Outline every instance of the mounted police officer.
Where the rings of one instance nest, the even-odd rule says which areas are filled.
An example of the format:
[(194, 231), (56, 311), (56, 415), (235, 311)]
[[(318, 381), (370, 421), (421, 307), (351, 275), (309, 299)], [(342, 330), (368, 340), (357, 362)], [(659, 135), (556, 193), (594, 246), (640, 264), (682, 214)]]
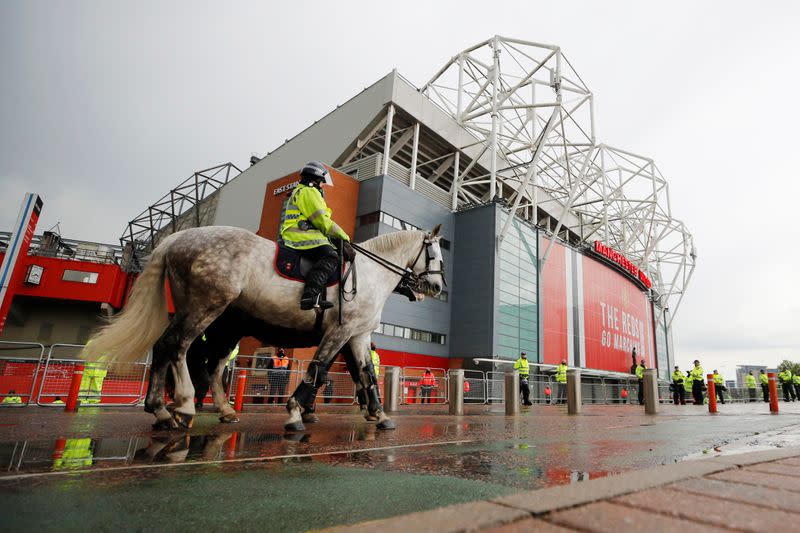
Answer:
[(319, 162), (313, 161), (306, 164), (300, 171), (301, 179), (285, 203), (281, 219), (280, 236), (285, 246), (300, 251), (302, 256), (313, 261), (314, 265), (306, 277), (304, 290), (300, 302), (301, 310), (333, 308), (333, 302), (322, 299), (322, 293), (327, 281), (338, 265), (338, 254), (332, 243), (339, 239), (344, 241), (345, 255), (352, 258), (353, 252), (349, 245), (350, 237), (331, 219), (331, 212), (324, 199), (322, 185), (333, 186), (331, 175), (325, 166)]

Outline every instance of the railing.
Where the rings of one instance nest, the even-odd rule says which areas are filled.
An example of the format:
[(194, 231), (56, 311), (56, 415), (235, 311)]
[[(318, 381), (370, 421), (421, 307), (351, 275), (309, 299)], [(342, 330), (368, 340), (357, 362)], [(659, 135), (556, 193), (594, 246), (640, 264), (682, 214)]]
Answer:
[[(83, 362), (89, 371), (97, 370), (96, 375), (85, 371), (79, 398), (81, 404), (102, 407), (138, 405), (144, 401), (150, 364), (142, 362), (132, 363), (113, 362), (84, 363), (78, 356), (84, 345), (68, 344), (53, 344), (45, 353), (45, 347), (38, 343), (0, 341), (0, 403), (1, 407), (20, 407), (34, 405), (55, 407), (66, 401), (75, 365)], [(234, 360), (228, 380), (227, 397), (232, 400), (236, 390), (235, 383), (240, 370), (246, 371), (243, 403), (247, 405), (284, 404), (304, 377), (306, 362), (291, 358), (287, 370), (271, 368), (271, 356), (240, 355)], [(441, 368), (407, 367), (400, 369), (401, 386), (399, 392), (400, 404), (448, 403), (449, 379), (448, 370)], [(582, 375), (582, 403), (595, 404), (637, 404), (638, 381), (634, 376), (615, 378)], [(473, 404), (500, 404), (504, 402), (505, 372), (464, 370), (464, 401)], [(335, 362), (329, 370), (327, 380), (319, 390), (318, 401), (323, 403), (356, 404), (356, 388), (344, 362)], [(557, 402), (559, 389), (553, 374), (538, 373), (529, 375), (530, 402), (542, 404)], [(739, 402), (751, 401), (747, 388), (732, 388), (725, 392), (726, 401)], [(673, 402), (669, 384), (660, 383), (658, 390), (660, 403)], [(379, 391), (384, 392), (386, 371), (391, 366), (381, 365), (379, 379)], [(18, 403), (2, 402), (7, 398), (20, 398)], [(430, 370), (430, 377), (426, 377), (425, 370)], [(755, 400), (762, 399), (759, 391)]]
[[(448, 375), (446, 369), (436, 368), (412, 367), (404, 367), (401, 374), (402, 390), (402, 403), (406, 404), (447, 403), (448, 385)], [(431, 371), (427, 375), (426, 371)]]

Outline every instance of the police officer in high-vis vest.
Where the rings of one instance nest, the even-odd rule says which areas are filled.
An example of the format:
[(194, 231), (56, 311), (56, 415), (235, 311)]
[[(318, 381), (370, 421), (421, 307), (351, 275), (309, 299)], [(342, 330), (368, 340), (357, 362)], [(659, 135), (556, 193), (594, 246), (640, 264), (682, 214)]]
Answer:
[(644, 372), (646, 368), (644, 359), (641, 359), (639, 364), (635, 370), (635, 374), (638, 380), (638, 401), (640, 405), (644, 405), (644, 386), (643, 382), (644, 376)]
[(373, 365), (374, 371), (376, 378), (380, 376), (380, 357), (377, 351), (377, 347), (375, 343), (371, 341), (370, 346), (371, 360)]
[(333, 186), (331, 175), (325, 166), (319, 162), (313, 161), (306, 164), (300, 171), (301, 176), (300, 181), (284, 204), (280, 229), (280, 237), (285, 246), (300, 251), (302, 256), (314, 261), (314, 266), (306, 277), (306, 283), (300, 302), (301, 310), (333, 308), (333, 303), (320, 298), (326, 282), (338, 265), (338, 253), (330, 241), (338, 239), (344, 241), (345, 255), (352, 259), (353, 253), (349, 245), (350, 237), (331, 219), (331, 210), (327, 207), (322, 189), (323, 184)]
[(769, 381), (768, 376), (764, 369), (760, 370), (759, 378), (762, 390), (763, 402), (770, 402)]
[(694, 366), (691, 372), (690, 376), (692, 379), (692, 392), (695, 405), (703, 405), (704, 401), (703, 390), (705, 377), (703, 373), (703, 369), (698, 360), (694, 360)]
[(685, 378), (683, 373), (680, 369), (678, 365), (675, 365), (672, 375), (673, 395), (673, 403), (676, 405), (685, 405), (685, 389), (684, 384)]
[(530, 393), (529, 380), (529, 364), (526, 353), (522, 352), (519, 359), (514, 363), (514, 370), (517, 370), (519, 374), (520, 387), (523, 397), (523, 405), (529, 406), (533, 404), (529, 400)]
[(756, 402), (756, 380), (751, 370), (745, 377), (745, 384), (748, 391), (749, 399), (748, 397), (749, 402)]
[(566, 360), (562, 360), (560, 365), (556, 366), (556, 372), (555, 376), (557, 384), (557, 394), (551, 399), (551, 403), (554, 404), (564, 403), (566, 398), (566, 394), (567, 372), (568, 368)]

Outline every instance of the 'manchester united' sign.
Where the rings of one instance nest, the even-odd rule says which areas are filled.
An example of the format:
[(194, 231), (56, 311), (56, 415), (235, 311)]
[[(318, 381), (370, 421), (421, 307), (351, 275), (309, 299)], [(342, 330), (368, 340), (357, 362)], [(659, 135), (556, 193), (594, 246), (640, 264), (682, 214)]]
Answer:
[(593, 251), (598, 254), (617, 264), (634, 278), (644, 285), (647, 289), (651, 289), (652, 283), (648, 276), (622, 254), (598, 241), (594, 241)]

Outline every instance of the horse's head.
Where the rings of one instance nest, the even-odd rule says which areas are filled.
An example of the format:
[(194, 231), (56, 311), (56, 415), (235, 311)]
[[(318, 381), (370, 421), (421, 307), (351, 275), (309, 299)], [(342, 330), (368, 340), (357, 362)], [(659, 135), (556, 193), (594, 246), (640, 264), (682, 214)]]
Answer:
[(440, 294), (446, 283), (443, 260), (440, 244), (441, 236), (440, 237), (441, 223), (430, 232), (425, 234), (420, 250), (412, 264), (408, 265), (417, 277), (419, 283), (412, 290), (417, 300), (423, 300), (425, 295), (436, 296)]

